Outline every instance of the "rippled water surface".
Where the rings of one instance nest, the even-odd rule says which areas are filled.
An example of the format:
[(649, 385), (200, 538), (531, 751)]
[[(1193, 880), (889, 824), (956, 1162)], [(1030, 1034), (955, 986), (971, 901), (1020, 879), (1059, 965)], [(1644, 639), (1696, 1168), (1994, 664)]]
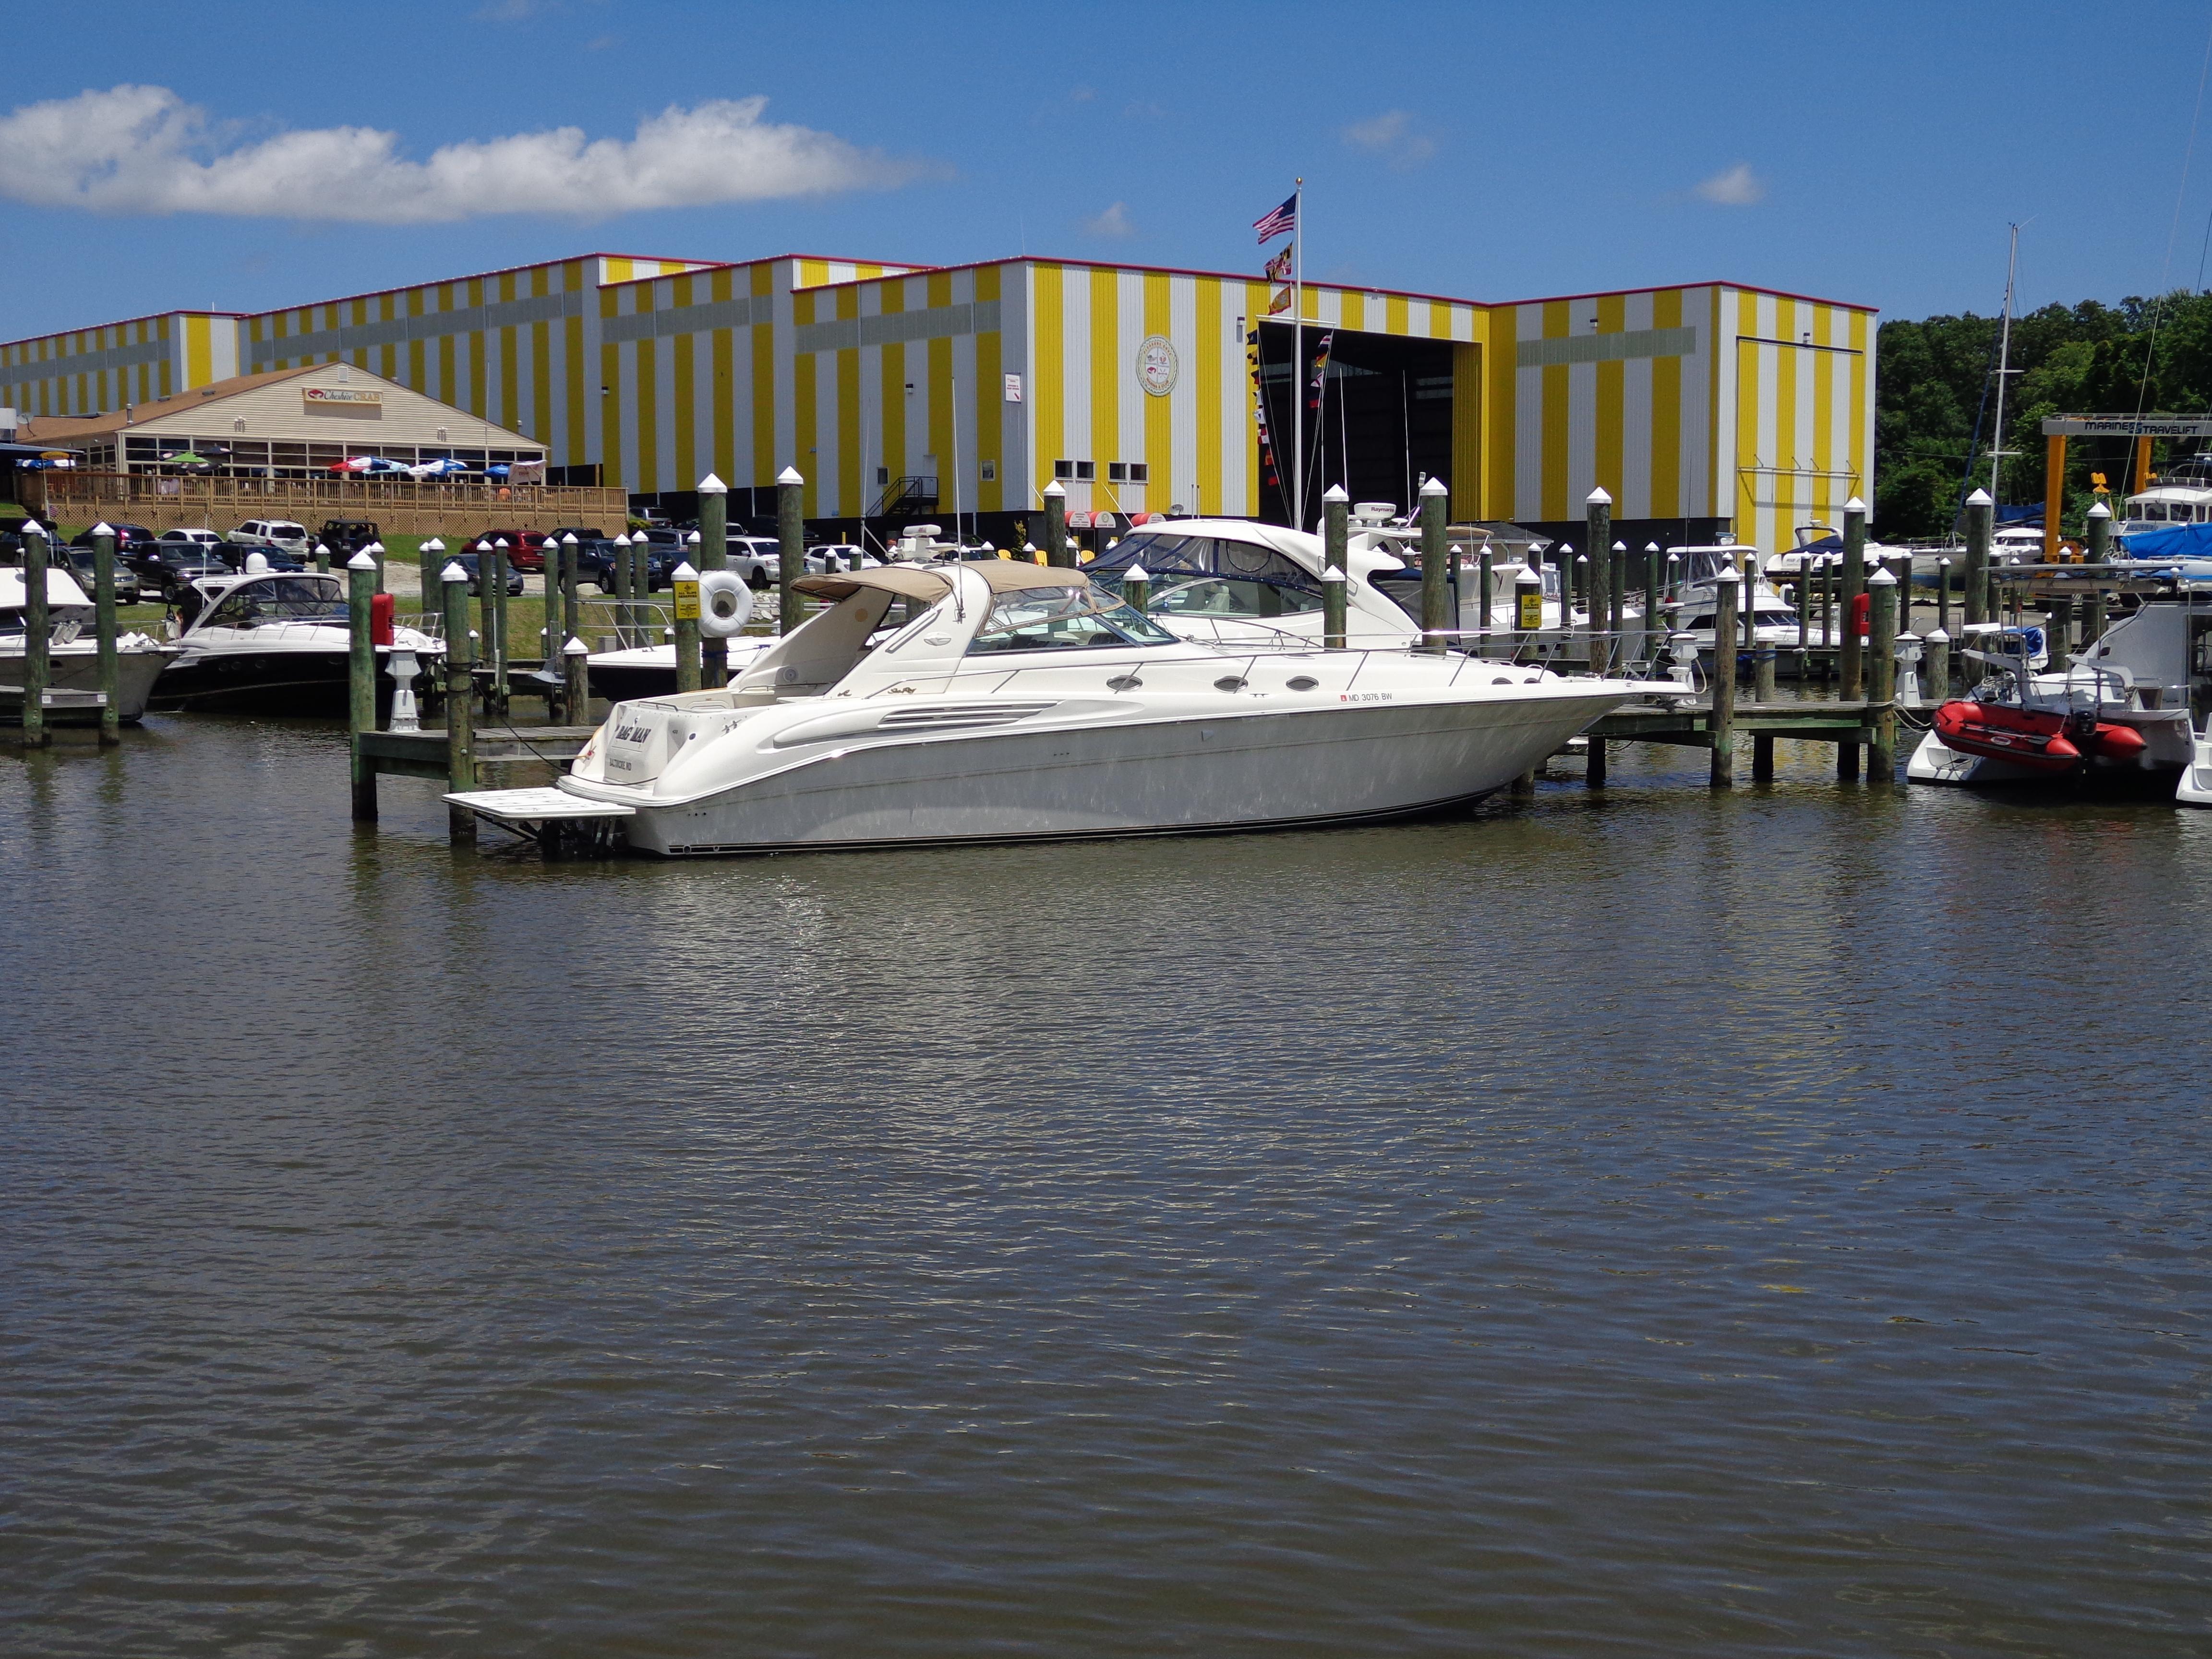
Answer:
[(2210, 813), (1839, 789), (1785, 744), (1783, 782), (1711, 799), (1692, 753), (1622, 754), (1602, 802), (1566, 783), (1451, 821), (1325, 834), (668, 866), (449, 853), (430, 786), (388, 781), (380, 831), (349, 827), (341, 744), (330, 729), (168, 720), (105, 757), (82, 747), (0, 769), (9, 897), (0, 1616), (9, 1651), (43, 1654), (2203, 1654), (2212, 1644), (2205, 1313)]

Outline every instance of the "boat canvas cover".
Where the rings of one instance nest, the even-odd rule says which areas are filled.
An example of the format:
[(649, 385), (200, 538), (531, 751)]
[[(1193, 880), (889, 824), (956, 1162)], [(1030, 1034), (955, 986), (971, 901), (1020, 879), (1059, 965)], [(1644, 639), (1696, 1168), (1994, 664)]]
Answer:
[(2132, 532), (2120, 538), (2126, 555), (2134, 559), (2156, 561), (2212, 559), (2212, 523), (2179, 524), (2158, 530)]

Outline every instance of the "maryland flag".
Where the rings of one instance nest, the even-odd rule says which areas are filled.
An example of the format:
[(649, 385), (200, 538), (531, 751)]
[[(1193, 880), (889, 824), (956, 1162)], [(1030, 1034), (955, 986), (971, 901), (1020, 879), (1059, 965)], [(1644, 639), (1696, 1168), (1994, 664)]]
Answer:
[(1247, 334), (1248, 363), (1255, 396), (1255, 417), (1264, 481), (1267, 486), (1279, 488), (1279, 479), (1273, 447), (1261, 377), (1259, 331), (1255, 329)]
[(1286, 246), (1266, 263), (1265, 276), (1268, 280), (1278, 283), (1286, 283), (1291, 280), (1293, 254), (1293, 246)]

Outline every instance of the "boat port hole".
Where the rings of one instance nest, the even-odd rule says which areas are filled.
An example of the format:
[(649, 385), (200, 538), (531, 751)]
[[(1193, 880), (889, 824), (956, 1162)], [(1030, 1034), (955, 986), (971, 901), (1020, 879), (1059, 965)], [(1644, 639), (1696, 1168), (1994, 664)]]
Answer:
[(1287, 683), (1288, 689), (1296, 691), (1309, 691), (1317, 689), (1319, 682), (1315, 677), (1301, 675), (1291, 678)]

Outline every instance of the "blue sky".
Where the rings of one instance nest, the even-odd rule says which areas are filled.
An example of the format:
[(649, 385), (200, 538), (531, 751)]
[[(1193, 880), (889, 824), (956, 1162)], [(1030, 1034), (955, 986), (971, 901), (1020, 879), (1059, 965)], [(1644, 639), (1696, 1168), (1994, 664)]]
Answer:
[(1718, 277), (1873, 304), (1894, 317), (1997, 305), (2008, 220), (2023, 220), (2022, 303), (2118, 296), (2197, 283), (2212, 202), (2212, 133), (2183, 173), (2212, 10), (2151, 0), (2111, 22), (2083, 7), (2021, 4), (1267, 6), (714, 5), (599, 0), (456, 0), (455, 3), (34, 6), (0, 0), (12, 60), (0, 111), (0, 339), (180, 307), (262, 309), (596, 249), (721, 259), (799, 250), (934, 264), (1029, 252), (1256, 271), (1250, 222), (1305, 174), (1311, 274), (1490, 301)]

